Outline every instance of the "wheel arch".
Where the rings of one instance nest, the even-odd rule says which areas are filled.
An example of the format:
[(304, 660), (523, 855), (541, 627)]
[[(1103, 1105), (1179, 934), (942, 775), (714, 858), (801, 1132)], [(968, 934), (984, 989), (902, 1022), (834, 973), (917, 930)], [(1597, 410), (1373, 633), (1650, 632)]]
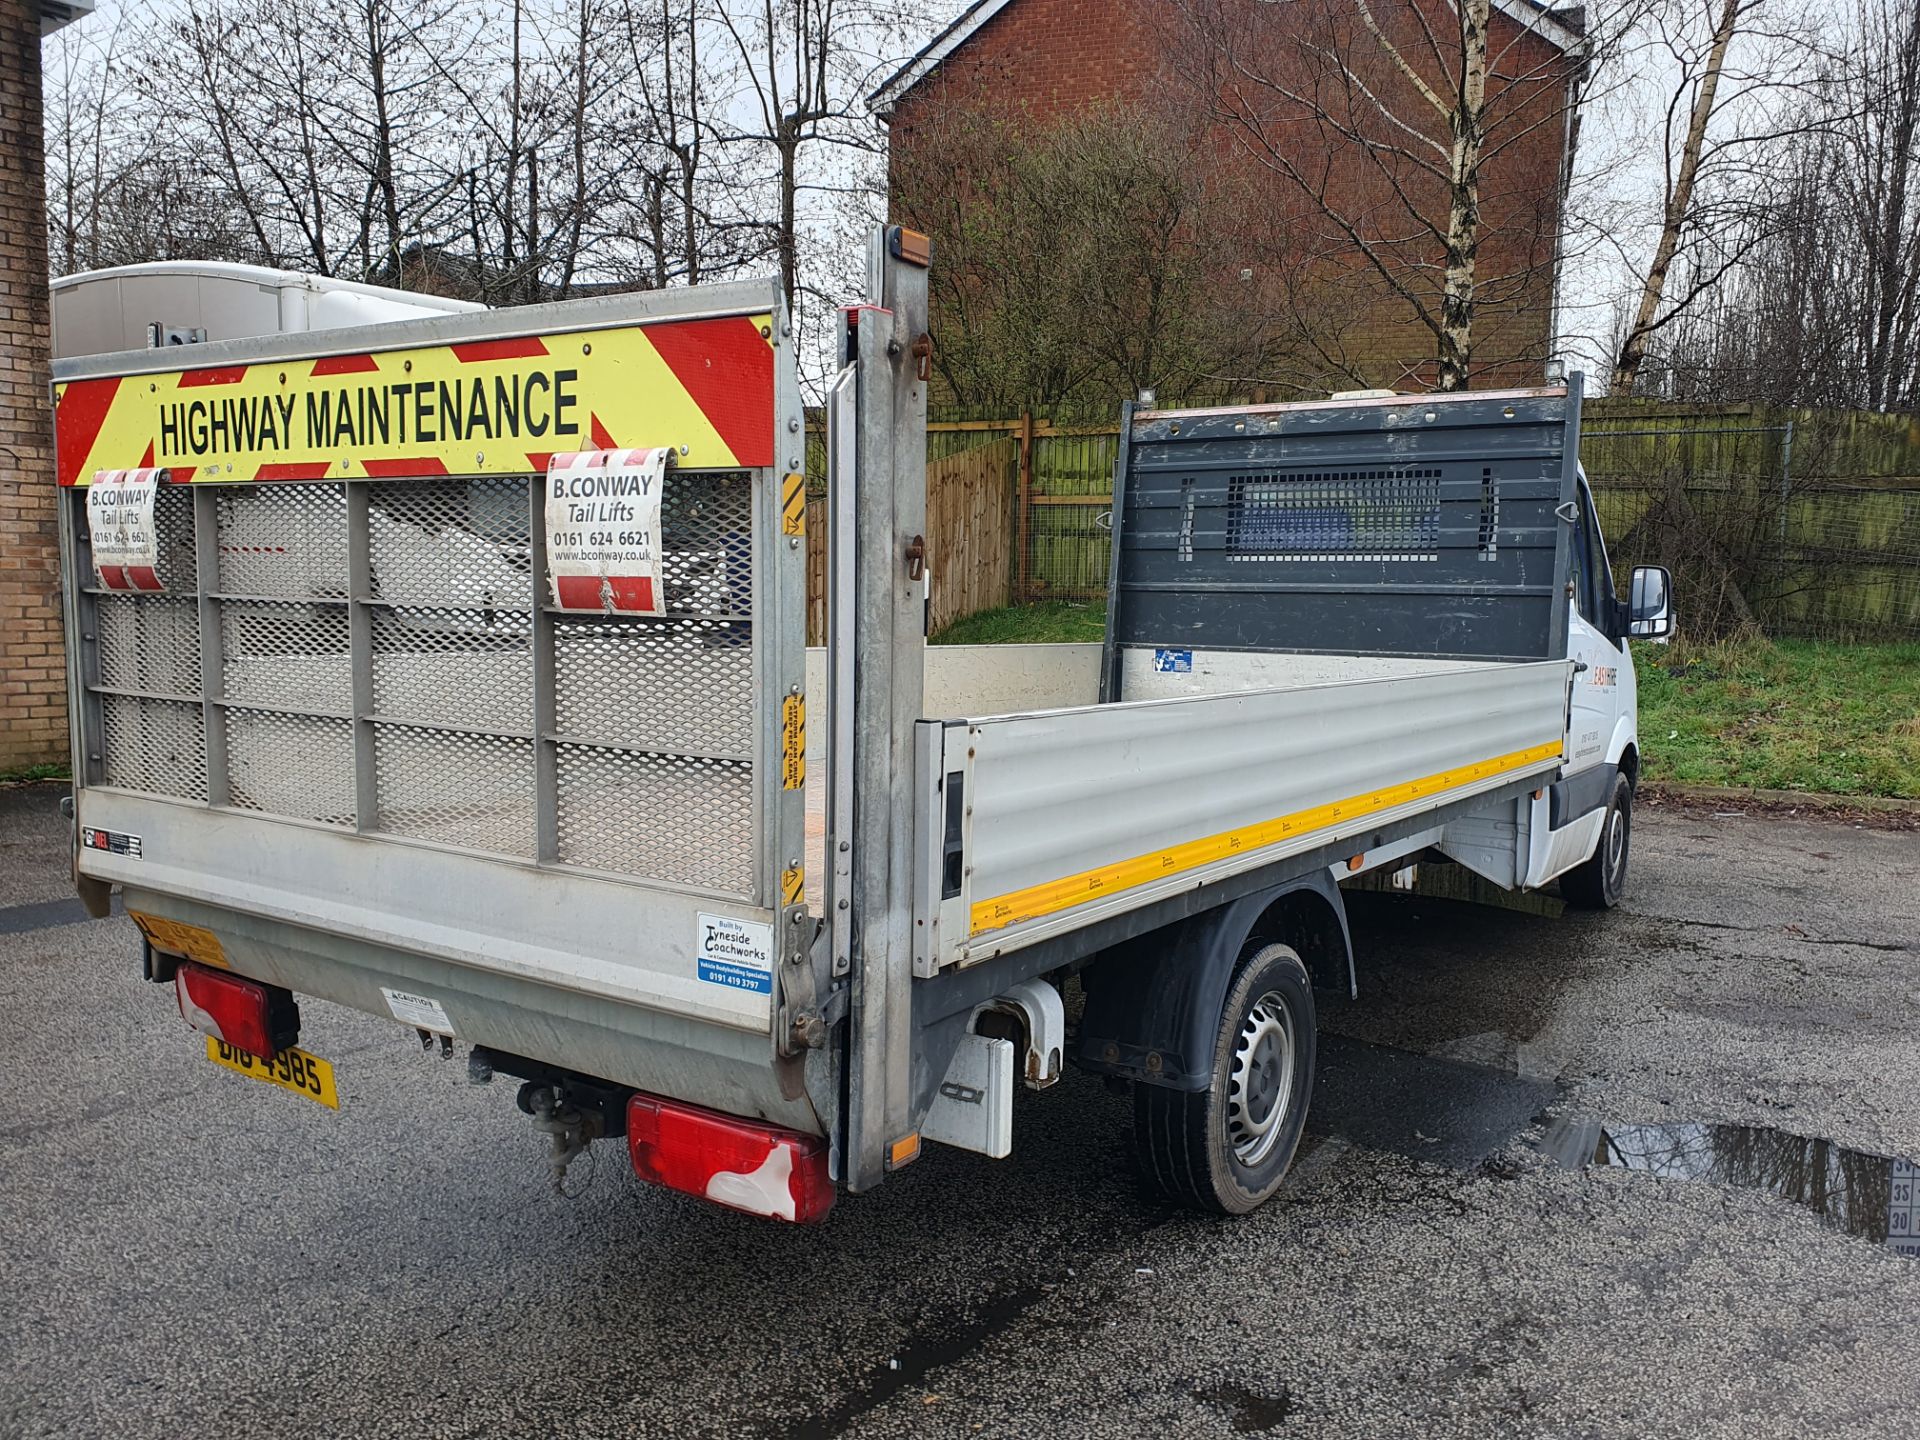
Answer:
[(1087, 997), (1072, 1058), (1084, 1070), (1193, 1093), (1209, 1087), (1221, 1010), (1240, 961), (1253, 948), (1275, 942), (1289, 946), (1300, 955), (1315, 988), (1353, 987), (1351, 943), (1341, 891), (1328, 874), (1318, 871), (1239, 898), (1113, 947), (1080, 974)]
[(1630, 738), (1618, 758), (1618, 768), (1627, 778), (1630, 785), (1637, 789), (1640, 765), (1640, 760), (1636, 741)]

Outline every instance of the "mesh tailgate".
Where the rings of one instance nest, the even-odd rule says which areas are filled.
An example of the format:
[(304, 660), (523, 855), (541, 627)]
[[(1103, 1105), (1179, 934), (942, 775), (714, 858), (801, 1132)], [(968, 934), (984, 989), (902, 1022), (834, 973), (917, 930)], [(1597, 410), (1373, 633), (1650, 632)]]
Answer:
[[(219, 486), (214, 492), (163, 486), (158, 503), (164, 594), (128, 595), (82, 586), (96, 621), (88, 690), (95, 699), (96, 783), (443, 845), (750, 897), (755, 889), (755, 657), (752, 584), (753, 486), (748, 474), (668, 473), (661, 518), (667, 615), (619, 618), (546, 612), (535, 603), (536, 486), (526, 477)], [(218, 558), (206, 577), (196, 573), (195, 552)], [(84, 535), (84, 493), (75, 492), (76, 524)]]

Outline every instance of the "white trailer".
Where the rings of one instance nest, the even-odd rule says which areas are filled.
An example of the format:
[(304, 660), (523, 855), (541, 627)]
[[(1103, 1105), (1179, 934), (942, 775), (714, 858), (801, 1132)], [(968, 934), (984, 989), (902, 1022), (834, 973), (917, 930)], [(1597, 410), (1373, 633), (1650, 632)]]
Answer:
[[(925, 639), (926, 282), (923, 243), (896, 228), (875, 238), (871, 303), (846, 311), (829, 407), (829, 646), (805, 651), (802, 423), (789, 325), (775, 284), (717, 286), (195, 349), (62, 362), (56, 370), (76, 775), (76, 881), (100, 914), (117, 885), (143, 933), (146, 974), (173, 987), (214, 1061), (335, 1104), (353, 1082), (301, 1047), (297, 992), (392, 1017), (485, 1077), (511, 1073), (562, 1167), (586, 1143), (623, 1136), (640, 1176), (757, 1213), (804, 1221), (916, 1159), (927, 1141), (1008, 1154), (1017, 1088), (1052, 1084), (1069, 1062), (1133, 1087), (1143, 1167), (1168, 1194), (1209, 1210), (1247, 1211), (1279, 1187), (1312, 1098), (1315, 987), (1352, 984), (1340, 880), (1428, 859), (1607, 906), (1624, 885), (1637, 754), (1627, 637), (1668, 627), (1664, 572), (1637, 570), (1631, 605), (1615, 600), (1577, 458), (1579, 387), (1125, 415), (1104, 645), (927, 650)], [(1086, 1004), (1070, 1028), (1061, 987), (1076, 976)]]
[(57, 359), (143, 348), (157, 348), (278, 334), (289, 335), (485, 309), (473, 302), (257, 265), (204, 261), (161, 261), (106, 268), (55, 278), (52, 283), (52, 354)]

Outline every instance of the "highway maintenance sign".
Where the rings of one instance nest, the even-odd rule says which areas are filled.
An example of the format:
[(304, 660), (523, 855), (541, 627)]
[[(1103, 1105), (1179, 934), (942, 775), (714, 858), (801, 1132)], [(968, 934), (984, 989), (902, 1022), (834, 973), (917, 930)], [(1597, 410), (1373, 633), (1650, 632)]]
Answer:
[[(545, 472), (554, 453), (671, 446), (680, 469), (764, 468), (772, 465), (774, 382), (770, 315), (708, 317), (430, 346), (319, 354), (314, 357), (73, 380), (56, 387), (57, 470), (61, 486), (87, 486), (104, 470), (161, 469), (177, 482), (304, 481)], [(318, 350), (328, 342), (324, 331), (311, 337)]]

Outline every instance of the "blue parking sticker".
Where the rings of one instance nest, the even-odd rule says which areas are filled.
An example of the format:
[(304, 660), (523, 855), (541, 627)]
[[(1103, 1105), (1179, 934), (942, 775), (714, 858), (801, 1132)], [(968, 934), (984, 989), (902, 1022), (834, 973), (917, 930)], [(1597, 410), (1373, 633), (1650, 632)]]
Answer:
[(1188, 674), (1193, 670), (1192, 649), (1155, 648), (1153, 668), (1156, 673)]

